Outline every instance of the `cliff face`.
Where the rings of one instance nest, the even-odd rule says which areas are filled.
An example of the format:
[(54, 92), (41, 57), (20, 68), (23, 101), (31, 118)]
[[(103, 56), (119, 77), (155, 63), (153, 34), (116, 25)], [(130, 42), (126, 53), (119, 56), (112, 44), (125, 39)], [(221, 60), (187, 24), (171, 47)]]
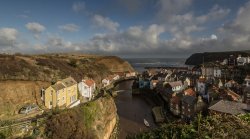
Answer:
[(78, 81), (79, 81), (86, 76), (92, 78), (100, 85), (102, 79), (114, 71), (134, 71), (130, 64), (123, 60), (118, 57), (110, 56), (78, 55), (80, 54), (60, 54), (38, 55), (0, 55), (0, 110), (0, 119), (10, 118), (11, 116), (15, 115), (20, 108), (27, 103), (36, 103), (41, 104), (40, 99), (40, 92), (41, 88), (47, 88), (50, 84), (66, 77), (70, 76), (74, 77)]
[(204, 62), (209, 62), (218, 61), (216, 60), (221, 61), (227, 58), (231, 55), (238, 56), (238, 55), (245, 56), (250, 56), (250, 51), (234, 51), (230, 52), (211, 52), (197, 53), (193, 54), (186, 60), (185, 64), (190, 65), (198, 65), (203, 63), (203, 59), (204, 57)]
[(40, 93), (39, 93), (42, 86), (47, 86), (50, 84), (46, 82), (36, 81), (3, 81), (1, 82), (0, 83), (0, 119), (10, 118), (18, 113), (18, 110), (25, 104), (30, 103), (37, 103), (42, 105), (42, 103), (40, 97)]
[(86, 138), (105, 139), (109, 139), (110, 136), (116, 124), (117, 119), (116, 106), (112, 97), (108, 96), (104, 96), (96, 100), (72, 109), (66, 110), (55, 115), (52, 115), (48, 120), (46, 126), (46, 135), (50, 138), (54, 139), (61, 138), (61, 139), (76, 138), (82, 139)]

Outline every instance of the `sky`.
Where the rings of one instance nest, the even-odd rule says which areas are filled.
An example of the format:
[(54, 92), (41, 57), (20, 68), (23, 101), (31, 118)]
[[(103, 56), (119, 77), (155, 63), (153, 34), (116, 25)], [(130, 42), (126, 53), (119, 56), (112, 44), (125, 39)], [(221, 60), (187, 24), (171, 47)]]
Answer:
[(250, 50), (250, 1), (246, 0), (104, 0), (22, 0), (0, 0), (0, 52), (5, 53), (26, 53), (30, 54), (37, 53), (54, 53), (73, 52), (89, 54), (111, 55), (115, 55), (123, 57), (187, 57), (193, 53), (202, 52), (245, 50)]

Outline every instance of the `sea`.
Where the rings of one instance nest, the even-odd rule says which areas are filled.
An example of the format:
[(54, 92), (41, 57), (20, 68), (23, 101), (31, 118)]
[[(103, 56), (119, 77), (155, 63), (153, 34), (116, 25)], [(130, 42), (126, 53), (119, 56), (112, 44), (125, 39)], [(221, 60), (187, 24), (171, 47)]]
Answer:
[(185, 63), (186, 59), (187, 58), (124, 58), (124, 60), (128, 61), (135, 70), (140, 73), (144, 71), (145, 71), (145, 67), (186, 67)]

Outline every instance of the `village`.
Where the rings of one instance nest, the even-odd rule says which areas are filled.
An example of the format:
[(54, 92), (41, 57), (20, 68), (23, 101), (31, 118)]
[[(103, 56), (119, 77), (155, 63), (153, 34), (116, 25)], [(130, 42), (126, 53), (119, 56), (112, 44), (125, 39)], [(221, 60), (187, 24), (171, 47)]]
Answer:
[(80, 104), (81, 103), (85, 103), (92, 100), (96, 97), (97, 97), (100, 92), (100, 90), (104, 90), (108, 88), (116, 82), (125, 78), (135, 77), (136, 76), (136, 72), (115, 72), (111, 75), (110, 75), (102, 80), (102, 83), (101, 88), (98, 88), (95, 81), (93, 79), (86, 77), (79, 82), (75, 81), (74, 77), (69, 77), (59, 81), (45, 89), (43, 87), (41, 90), (41, 98), (44, 103), (44, 105), (47, 109), (60, 108), (62, 109), (67, 108), (71, 108)]
[(234, 115), (245, 114), (250, 111), (250, 74), (245, 71), (243, 67), (250, 63), (250, 58), (248, 57), (234, 56), (232, 55), (222, 61), (216, 61), (188, 67), (165, 67), (149, 68), (140, 75), (138, 80), (133, 85), (133, 94), (138, 94), (147, 92), (153, 94), (157, 99), (156, 104), (153, 105), (152, 112), (156, 123), (161, 123), (165, 121), (178, 120), (189, 122), (195, 119), (198, 114), (206, 115), (213, 114), (225, 114)]

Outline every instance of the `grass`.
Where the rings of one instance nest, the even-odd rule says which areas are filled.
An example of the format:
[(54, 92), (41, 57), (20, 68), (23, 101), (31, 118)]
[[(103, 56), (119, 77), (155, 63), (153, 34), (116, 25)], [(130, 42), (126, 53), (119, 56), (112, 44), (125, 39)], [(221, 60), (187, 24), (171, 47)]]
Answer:
[[(131, 135), (127, 138), (135, 139), (139, 139), (143, 138), (150, 139), (160, 139), (164, 138), (183, 139), (191, 139), (200, 138), (204, 139), (217, 138), (240, 138), (244, 139), (246, 138), (250, 138), (249, 131), (250, 133), (250, 127), (249, 122), (242, 123), (237, 117), (229, 115), (215, 115), (211, 116), (205, 117), (200, 117), (198, 118), (193, 122), (189, 124), (172, 123), (163, 125), (161, 128), (146, 132), (140, 133), (136, 135)], [(245, 115), (243, 116), (239, 116), (248, 121), (249, 115)]]

